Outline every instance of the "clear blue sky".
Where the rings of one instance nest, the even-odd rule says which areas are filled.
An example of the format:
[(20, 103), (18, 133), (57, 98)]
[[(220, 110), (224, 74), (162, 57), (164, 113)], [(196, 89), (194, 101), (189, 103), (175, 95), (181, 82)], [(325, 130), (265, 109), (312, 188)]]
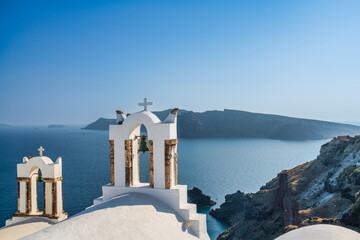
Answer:
[(114, 117), (116, 108), (130, 113), (141, 109), (136, 104), (145, 97), (154, 102), (153, 111), (176, 107), (197, 111), (228, 108), (334, 121), (360, 121), (360, 1), (307, 1), (303, 0), (275, 1), (228, 1), (224, 0), (218, 1), (135, 1), (21, 1), (1, 0), (0, 5), (0, 122), (16, 125), (22, 124), (75, 123), (89, 123), (101, 116)]

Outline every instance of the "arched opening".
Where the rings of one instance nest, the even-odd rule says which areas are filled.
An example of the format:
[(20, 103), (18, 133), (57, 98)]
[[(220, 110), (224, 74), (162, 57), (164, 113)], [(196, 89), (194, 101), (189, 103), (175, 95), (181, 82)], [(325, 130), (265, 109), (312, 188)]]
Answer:
[[(142, 183), (149, 183), (149, 151), (141, 152), (143, 151), (138, 151), (139, 161), (139, 182)], [(146, 127), (142, 124), (140, 127), (140, 136), (147, 136), (148, 136), (148, 134)], [(140, 137), (138, 138), (137, 139), (138, 142), (137, 145), (139, 149), (142, 141), (141, 137)], [(146, 140), (147, 146), (148, 148), (149, 146), (149, 141), (148, 137), (146, 137), (145, 142)]]
[(43, 214), (44, 208), (44, 185), (42, 173), (41, 169), (38, 167), (34, 167), (31, 172), (30, 175), (30, 179), (29, 186), (30, 192), (28, 193), (30, 198), (30, 204), (29, 202), (30, 212), (28, 212), (32, 215), (39, 215)]
[(130, 135), (129, 139), (125, 140), (125, 186), (137, 186), (139, 187), (149, 185), (153, 188), (153, 158), (152, 143), (151, 136), (149, 136), (149, 132), (144, 123), (135, 123), (131, 128)]
[(43, 178), (42, 173), (40, 168), (39, 167), (38, 173), (38, 177), (36, 182), (37, 188), (37, 202), (38, 210), (42, 212), (44, 211), (44, 199), (45, 191), (44, 187), (45, 183), (43, 182)]

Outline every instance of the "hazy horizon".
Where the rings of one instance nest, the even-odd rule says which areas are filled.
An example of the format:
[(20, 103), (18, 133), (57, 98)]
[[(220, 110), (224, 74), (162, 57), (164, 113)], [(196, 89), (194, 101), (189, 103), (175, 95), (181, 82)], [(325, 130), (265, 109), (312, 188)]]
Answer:
[[(98, 118), (87, 121), (89, 122), (78, 123), (74, 123), (68, 122), (70, 123), (59, 122), (39, 123), (27, 124), (25, 123), (13, 124), (2, 122), (0, 122), (0, 124), (5, 124), (10, 126), (19, 127), (47, 127), (48, 125), (57, 124), (68, 126), (79, 126), (84, 127), (94, 122), (100, 118), (115, 119), (116, 117), (115, 112), (110, 116), (99, 116)], [(360, 121), (340, 121), (338, 122), (334, 121), (330, 121), (322, 119), (314, 119), (308, 118), (296, 117), (294, 118), (313, 120), (323, 121), (328, 122), (332, 122), (346, 124), (355, 125), (360, 126)], [(242, 110), (236, 109), (232, 109), (224, 108), (226, 109), (218, 110), (194, 111), (194, 112), (198, 112), (200, 113), (208, 111), (222, 111), (227, 110), (244, 111)], [(168, 110), (169, 109), (158, 110), (154, 110), (148, 109), (153, 112)], [(269, 114), (267, 113), (261, 113), (257, 112), (247, 111), (248, 112), (263, 114)], [(279, 115), (281, 116), (289, 117), (293, 117), (294, 116)], [(193, 110), (183, 109), (182, 110), (191, 111)], [(277, 115), (279, 114), (271, 114), (270, 112), (270, 115)], [(129, 113), (134, 113), (132, 112), (126, 112), (126, 114)]]
[(146, 97), (155, 104), (149, 110), (167, 109), (175, 107), (200, 112), (213, 109), (231, 109), (335, 122), (360, 122), (360, 103), (358, 95), (360, 67), (360, 2), (353, 0), (342, 2), (332, 0), (304, 1), (187, 1), (147, 1), (143, 0), (123, 1), (59, 1), (0, 1), (0, 109), (0, 122), (11, 125), (88, 124), (100, 117), (114, 118), (117, 108), (127, 112), (135, 112), (142, 109), (136, 105)]

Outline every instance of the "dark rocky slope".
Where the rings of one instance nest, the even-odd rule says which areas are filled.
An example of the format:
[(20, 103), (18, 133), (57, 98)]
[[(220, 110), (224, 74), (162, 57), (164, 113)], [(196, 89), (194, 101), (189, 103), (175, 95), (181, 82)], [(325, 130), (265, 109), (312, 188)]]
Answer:
[(88, 125), (84, 128), (82, 129), (95, 130), (107, 130), (109, 129), (109, 125), (113, 125), (116, 124), (116, 119), (100, 118), (94, 122)]
[(198, 209), (211, 207), (212, 206), (216, 205), (216, 202), (212, 200), (211, 200), (210, 196), (204, 194), (199, 188), (195, 187), (193, 189), (189, 190), (187, 190), (188, 197), (188, 201), (191, 203), (192, 203), (196, 204)]
[[(288, 140), (305, 140), (328, 139), (340, 135), (355, 135), (360, 133), (360, 127), (351, 125), (321, 121), (295, 118), (275, 115), (254, 113), (234, 110), (214, 111), (210, 111), (199, 113), (180, 110), (178, 118), (178, 136), (185, 138), (262, 138)], [(110, 119), (100, 118), (95, 122), (85, 127), (85, 129), (98, 130), (108, 130), (108, 126), (115, 123), (115, 119)], [(164, 120), (171, 110), (157, 112), (152, 112), (162, 120)]]
[(225, 201), (218, 209), (212, 210), (210, 214), (225, 223), (229, 228), (217, 238), (222, 240), (229, 239), (266, 240), (274, 239), (286, 231), (306, 225), (320, 223), (329, 223), (338, 224), (357, 229), (360, 225), (360, 200), (359, 196), (360, 184), (360, 170), (355, 166), (360, 157), (360, 136), (352, 137), (347, 136), (335, 138), (322, 146), (319, 156), (314, 160), (298, 166), (292, 169), (283, 171), (275, 178), (262, 187), (256, 194), (245, 194), (239, 191), (226, 196)]

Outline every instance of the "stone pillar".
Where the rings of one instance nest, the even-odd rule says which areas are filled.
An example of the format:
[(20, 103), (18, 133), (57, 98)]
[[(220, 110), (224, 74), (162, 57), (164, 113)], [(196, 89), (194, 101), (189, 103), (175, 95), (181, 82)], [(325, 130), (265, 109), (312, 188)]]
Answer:
[(37, 183), (38, 173), (34, 173), (30, 178), (30, 188), (31, 186), (30, 195), (30, 213), (32, 214), (38, 212), (37, 199)]
[(17, 186), (18, 192), (17, 201), (18, 205), (17, 210), (18, 208), (17, 213), (20, 213), (20, 182), (19, 180)]
[(62, 188), (62, 177), (57, 177), (59, 178), (45, 178), (43, 179), (44, 183), (44, 215), (50, 217), (58, 217), (59, 214), (63, 213), (63, 209)]
[(47, 180), (48, 179), (44, 179), (44, 215), (49, 216), (51, 216), (53, 212), (52, 209), (52, 183), (51, 179)]
[(131, 168), (132, 172), (132, 185), (135, 185), (139, 183), (140, 182), (139, 171), (139, 154), (140, 154), (138, 150), (139, 146), (139, 141), (138, 139), (134, 139), (133, 141), (132, 139), (132, 150), (131, 148), (132, 154), (131, 156), (132, 158)]
[(111, 179), (111, 185), (113, 186), (115, 185), (114, 168), (114, 140), (109, 140), (110, 146), (110, 153), (109, 157), (110, 159), (110, 163)]
[(125, 186), (129, 186), (133, 185), (132, 170), (132, 140), (130, 139), (126, 140), (125, 141)]
[(169, 140), (165, 140), (165, 187), (166, 189), (170, 189), (174, 183), (171, 182), (172, 176), (172, 156), (173, 158), (172, 152), (178, 142), (178, 139), (171, 139)]
[(46, 212), (46, 182), (43, 182), (43, 213), (45, 216)]
[(56, 217), (58, 212), (57, 211), (57, 186), (56, 182), (52, 182), (52, 216)]
[(175, 153), (174, 158), (174, 164), (175, 180), (175, 185), (178, 185), (178, 155), (179, 154)]
[(30, 178), (28, 182), (27, 180), (26, 187), (27, 191), (26, 192), (26, 213), (29, 214), (30, 214), (31, 210), (31, 180)]
[(154, 168), (153, 151), (153, 140), (149, 140), (149, 183), (151, 188), (154, 188)]
[(62, 188), (62, 182), (63, 181), (59, 180), (55, 183), (56, 185), (56, 191), (57, 193), (56, 204), (57, 202), (56, 207), (56, 211), (57, 215), (58, 215), (64, 212), (63, 209), (63, 205)]
[(18, 183), (18, 213), (25, 214), (27, 213), (27, 202), (28, 204), (27, 197), (27, 192), (28, 183), (30, 182), (30, 178), (22, 178), (18, 177), (17, 179)]
[[(140, 183), (140, 153), (141, 152), (137, 151), (137, 182)], [(137, 142), (137, 149), (139, 146), (140, 140), (138, 137)]]

